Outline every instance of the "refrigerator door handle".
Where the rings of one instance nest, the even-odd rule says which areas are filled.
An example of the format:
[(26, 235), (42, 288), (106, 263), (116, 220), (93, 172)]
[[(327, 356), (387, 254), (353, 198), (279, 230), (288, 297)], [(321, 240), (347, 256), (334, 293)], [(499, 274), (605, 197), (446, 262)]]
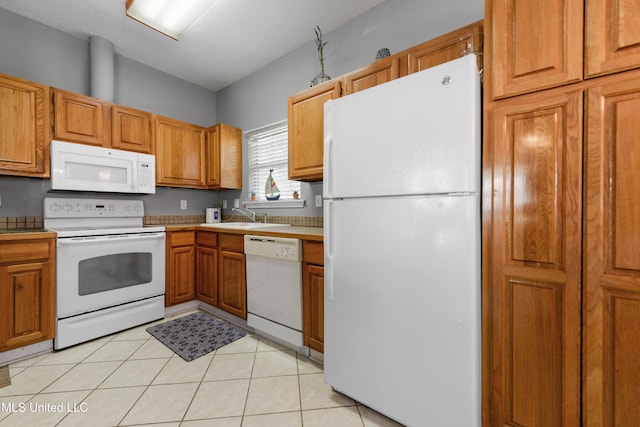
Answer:
[(333, 120), (333, 104), (331, 99), (324, 104), (324, 146), (323, 193), (324, 198), (332, 198), (333, 194), (331, 182), (332, 178), (332, 174), (331, 172), (333, 161), (332, 155), (333, 151), (333, 138), (332, 134)]
[(324, 205), (325, 211), (324, 213), (325, 217), (325, 222), (324, 249), (325, 252), (324, 261), (326, 288), (326, 296), (328, 301), (333, 301), (333, 234), (333, 230), (331, 224), (331, 220), (333, 213), (333, 206), (334, 202), (331, 200), (326, 200)]

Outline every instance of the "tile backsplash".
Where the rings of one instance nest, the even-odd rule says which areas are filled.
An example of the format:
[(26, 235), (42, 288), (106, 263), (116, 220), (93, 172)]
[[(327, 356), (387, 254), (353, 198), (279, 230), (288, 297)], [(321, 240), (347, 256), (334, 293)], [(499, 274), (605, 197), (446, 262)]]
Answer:
[[(205, 215), (197, 215), (175, 216), (144, 216), (144, 225), (182, 224), (199, 224), (205, 222)], [(294, 226), (317, 227), (322, 227), (323, 223), (323, 217), (295, 216), (268, 216), (268, 223), (285, 224), (290, 224)], [(233, 221), (244, 222), (246, 219), (240, 216), (227, 215), (223, 215), (222, 221)], [(258, 220), (261, 220), (260, 216), (258, 216)]]
[[(145, 216), (143, 222), (146, 225), (183, 224), (200, 224), (205, 222), (205, 215), (171, 215), (169, 216)], [(26, 217), (0, 217), (0, 229), (38, 229), (43, 228), (43, 218), (39, 216), (28, 216)], [(323, 223), (323, 217), (295, 216), (268, 216), (268, 223), (285, 224), (290, 224), (295, 226), (316, 227), (322, 227)], [(242, 217), (230, 215), (223, 215), (223, 221), (245, 221)]]
[(39, 216), (30, 216), (24, 217), (0, 217), (0, 229), (39, 229), (43, 227), (43, 218)]

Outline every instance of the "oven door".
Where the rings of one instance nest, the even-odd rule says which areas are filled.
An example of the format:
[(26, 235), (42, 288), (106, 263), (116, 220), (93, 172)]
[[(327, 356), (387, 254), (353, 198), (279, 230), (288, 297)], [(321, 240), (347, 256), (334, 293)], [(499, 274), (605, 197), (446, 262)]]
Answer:
[(126, 234), (99, 236), (57, 238), (57, 317), (60, 319), (100, 309), (114, 306), (164, 294), (165, 290), (165, 232), (152, 233)]

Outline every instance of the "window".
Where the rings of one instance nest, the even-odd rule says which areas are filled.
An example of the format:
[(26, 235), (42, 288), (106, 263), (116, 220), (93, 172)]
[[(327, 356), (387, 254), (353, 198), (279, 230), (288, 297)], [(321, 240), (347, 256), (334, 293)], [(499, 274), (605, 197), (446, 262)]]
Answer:
[(280, 199), (292, 199), (294, 191), (300, 192), (300, 182), (288, 180), (288, 130), (286, 121), (247, 132), (248, 140), (248, 148), (249, 190), (255, 192), (257, 201), (265, 201), (265, 183), (268, 177), (270, 169), (273, 169), (272, 175), (281, 193)]

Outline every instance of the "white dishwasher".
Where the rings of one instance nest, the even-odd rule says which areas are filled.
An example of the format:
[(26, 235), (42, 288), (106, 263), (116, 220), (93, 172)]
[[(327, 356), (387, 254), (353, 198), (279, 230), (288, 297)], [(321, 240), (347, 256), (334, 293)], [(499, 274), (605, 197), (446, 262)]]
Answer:
[(244, 245), (246, 258), (247, 308), (248, 313), (247, 322), (249, 326), (253, 327), (258, 335), (263, 335), (304, 354), (308, 354), (308, 348), (304, 346), (302, 328), (302, 245), (299, 239), (244, 235)]

